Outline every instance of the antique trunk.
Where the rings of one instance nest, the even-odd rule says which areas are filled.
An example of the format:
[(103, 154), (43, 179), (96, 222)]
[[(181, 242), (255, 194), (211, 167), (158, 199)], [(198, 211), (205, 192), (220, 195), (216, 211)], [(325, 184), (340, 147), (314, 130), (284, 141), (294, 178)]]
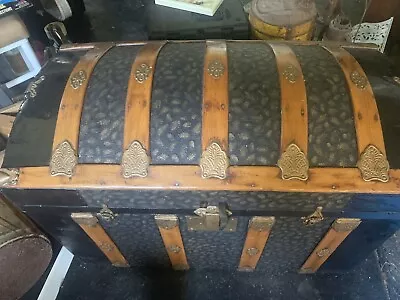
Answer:
[(190, 41), (186, 42), (154, 42), (104, 43), (64, 46), (57, 57), (48, 63), (27, 93), (27, 99), (17, 117), (8, 143), (1, 175), (4, 195), (20, 207), (44, 230), (77, 255), (94, 259), (107, 259), (116, 266), (246, 270), (261, 270), (267, 272), (297, 271), (308, 273), (348, 269), (364, 259), (399, 227), (400, 213), (400, 79), (388, 58), (370, 46), (290, 42), (236, 41)]

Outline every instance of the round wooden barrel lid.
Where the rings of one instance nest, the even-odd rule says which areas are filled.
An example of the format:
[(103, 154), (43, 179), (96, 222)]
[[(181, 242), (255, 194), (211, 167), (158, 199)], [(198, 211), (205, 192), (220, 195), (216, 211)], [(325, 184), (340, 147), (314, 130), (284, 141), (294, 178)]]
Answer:
[(52, 256), (52, 248), (50, 243), (45, 237), (34, 234), (33, 235), (23, 236), (8, 242), (0, 246), (0, 283), (1, 299), (19, 299), (24, 294), (37, 282), (48, 266)]

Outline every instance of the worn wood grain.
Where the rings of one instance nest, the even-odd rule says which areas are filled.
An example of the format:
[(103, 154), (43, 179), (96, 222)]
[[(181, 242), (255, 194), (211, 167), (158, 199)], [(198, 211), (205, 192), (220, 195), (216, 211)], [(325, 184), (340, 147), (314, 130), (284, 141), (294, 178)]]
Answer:
[(400, 194), (400, 170), (389, 170), (390, 179), (387, 183), (368, 181), (363, 181), (357, 168), (309, 168), (309, 178), (307, 182), (299, 181), (283, 181), (280, 176), (280, 171), (279, 167), (255, 166), (241, 166), (228, 168), (228, 177), (224, 180), (216, 179), (202, 180), (200, 166), (150, 166), (148, 178), (134, 178), (126, 179), (120, 176), (120, 165), (106, 165), (84, 164), (76, 166), (75, 174), (72, 178), (62, 177), (51, 177), (48, 171), (48, 167), (28, 167), (20, 168), (19, 180), (15, 188), (50, 189), (85, 189), (131, 189), (176, 190), (205, 190), (216, 191), (220, 190), (233, 191), (271, 191), (294, 192), (353, 193), (371, 193)]
[[(136, 57), (131, 70), (128, 87), (125, 110), (124, 138), (123, 143), (124, 151), (134, 140), (139, 141), (144, 148), (149, 152), (150, 126), (150, 122), (151, 96), (153, 80), (157, 58), (159, 53), (165, 42), (149, 42), (140, 49)], [(140, 69), (142, 65), (149, 67), (150, 71), (147, 78), (142, 82), (136, 81), (136, 72)]]
[[(351, 96), (353, 109), (355, 127), (356, 131), (358, 151), (360, 155), (370, 144), (378, 148), (385, 157), (386, 153), (381, 124), (378, 110), (372, 88), (363, 69), (354, 57), (348, 52), (342, 48), (335, 46), (324, 46), (324, 48), (334, 56), (342, 69), (347, 82), (348, 88)], [(356, 72), (366, 80), (365, 88), (360, 88), (352, 81), (351, 77), (353, 72)]]
[[(228, 93), (228, 64), (226, 43), (223, 41), (206, 41), (206, 52), (204, 61), (203, 88), (202, 128), (202, 148), (203, 152), (212, 142), (217, 142), (225, 153), (228, 149), (228, 114), (229, 110), (228, 106), (229, 102)], [(212, 64), (217, 62), (223, 65), (223, 72), (221, 76), (217, 78), (209, 74), (209, 69)]]
[[(275, 55), (280, 82), (281, 98), (281, 152), (284, 152), (289, 145), (293, 143), (297, 145), (307, 157), (308, 141), (308, 121), (307, 98), (305, 83), (301, 67), (297, 59), (295, 54), (288, 45), (269, 43)], [(291, 80), (287, 73), (291, 71), (296, 80)]]
[[(102, 43), (87, 52), (75, 66), (66, 84), (60, 105), (53, 142), (53, 151), (63, 140), (68, 140), (75, 151), (77, 151), (81, 116), (87, 87), (91, 75), (97, 63), (106, 52), (112, 48), (114, 44), (110, 43)], [(79, 88), (75, 89), (71, 86), (71, 80), (74, 75), (83, 70), (86, 74), (86, 79)]]

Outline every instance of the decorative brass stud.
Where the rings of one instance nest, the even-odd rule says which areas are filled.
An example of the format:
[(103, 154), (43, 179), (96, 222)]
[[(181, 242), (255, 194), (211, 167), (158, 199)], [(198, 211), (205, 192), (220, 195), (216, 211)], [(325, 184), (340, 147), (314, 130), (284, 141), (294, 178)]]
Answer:
[(373, 145), (369, 145), (364, 151), (361, 155), (357, 165), (361, 173), (361, 175), (364, 181), (374, 181), (389, 182), (389, 164), (385, 156)]
[(352, 231), (358, 227), (360, 225), (361, 221), (360, 219), (354, 218), (340, 218), (335, 220), (331, 227), (337, 232), (345, 232)]
[(278, 162), (278, 166), (281, 170), (282, 179), (287, 180), (296, 179), (306, 181), (308, 178), (308, 174), (309, 164), (305, 154), (301, 150), (296, 144), (290, 144), (287, 148), (285, 152), (283, 152)]
[(323, 207), (319, 206), (320, 207), (317, 207), (315, 211), (311, 214), (306, 217), (301, 217), (302, 221), (303, 219), (303, 224), (307, 225), (313, 225), (320, 222), (324, 220), (324, 215), (323, 217), (322, 211)]
[(224, 65), (219, 61), (217, 60), (212, 60), (208, 65), (208, 74), (215, 78), (216, 79), (220, 78), (224, 73), (225, 69)]
[(320, 258), (327, 256), (331, 253), (329, 249), (328, 248), (324, 248), (316, 252), (316, 255)]
[(298, 77), (299, 77), (299, 72), (296, 67), (291, 64), (288, 64), (285, 68), (282, 74), (286, 80), (287, 80), (291, 83), (295, 83), (296, 82)]
[(177, 245), (169, 245), (167, 248), (167, 250), (173, 253), (179, 253), (181, 251), (181, 247), (180, 247)]
[(16, 185), (18, 181), (19, 177), (19, 170), (17, 169), (13, 169), (1, 168), (0, 171), (0, 187)]
[(57, 146), (53, 152), (52, 157), (50, 163), (50, 172), (51, 176), (65, 176), (72, 177), (75, 167), (78, 163), (78, 159), (75, 151), (69, 141), (65, 140)]
[(249, 247), (246, 251), (249, 256), (253, 256), (259, 253), (259, 249), (258, 249), (254, 247), (250, 248)]
[(124, 178), (139, 177), (146, 177), (148, 174), (148, 170), (150, 159), (147, 154), (146, 151), (139, 141), (133, 141), (124, 153), (122, 159), (122, 174)]
[(83, 70), (81, 70), (75, 73), (74, 73), (70, 79), (70, 84), (73, 89), (78, 89), (81, 85), (82, 87), (83, 83), (87, 80), (87, 75), (85, 71)]
[(202, 173), (202, 178), (214, 178), (225, 179), (227, 172), (226, 172), (229, 165), (227, 156), (218, 143), (212, 142), (206, 149), (202, 154), (200, 161), (200, 165)]
[(367, 78), (363, 75), (362, 75), (357, 71), (356, 70), (352, 72), (350, 76), (351, 81), (360, 89), (365, 89), (368, 84), (368, 82)]
[(147, 80), (151, 72), (152, 68), (152, 67), (144, 63), (143, 62), (135, 71), (135, 78), (137, 82), (142, 83)]

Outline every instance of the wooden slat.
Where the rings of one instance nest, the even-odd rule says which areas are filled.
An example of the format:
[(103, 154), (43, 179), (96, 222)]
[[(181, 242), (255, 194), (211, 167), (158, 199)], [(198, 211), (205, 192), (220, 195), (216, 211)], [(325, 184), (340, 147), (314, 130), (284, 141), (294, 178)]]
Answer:
[(290, 144), (295, 143), (301, 150), (307, 157), (308, 141), (308, 124), (307, 101), (306, 88), (301, 67), (294, 53), (288, 45), (269, 43), (270, 46), (275, 54), (280, 81), (281, 99), (281, 153), (285, 151)]
[(75, 189), (137, 189), (166, 190), (204, 190), (263, 191), (301, 192), (352, 193), (377, 193), (400, 194), (400, 170), (389, 170), (390, 180), (386, 183), (365, 181), (361, 179), (357, 168), (310, 168), (308, 181), (283, 181), (280, 177), (280, 169), (276, 167), (258, 166), (247, 166), (229, 167), (228, 176), (225, 180), (212, 179), (204, 180), (200, 177), (201, 169), (196, 166), (158, 166), (154, 165), (149, 167), (149, 175), (145, 178), (137, 178), (125, 179), (120, 176), (120, 165), (76, 165), (75, 175), (71, 178), (49, 176), (48, 167), (28, 167), (20, 168), (20, 176), (15, 188), (50, 189)]
[(203, 89), (203, 103), (202, 126), (202, 150), (205, 151), (208, 146), (214, 142), (218, 144), (223, 151), (227, 152), (228, 148), (228, 106), (229, 102), (228, 95), (228, 64), (226, 43), (223, 41), (206, 41), (206, 52), (204, 62)]
[(0, 134), (8, 138), (9, 136), (15, 120), (15, 117), (13, 116), (4, 115), (0, 114)]
[[(149, 152), (150, 111), (151, 105), (150, 106), (152, 86), (156, 62), (159, 52), (166, 42), (149, 42), (140, 49), (132, 66), (129, 82), (127, 96), (126, 100), (124, 134), (123, 147), (125, 149), (135, 140), (141, 143), (141, 145)], [(140, 72), (142, 66), (146, 66), (148, 68), (149, 72), (146, 79), (142, 81), (137, 80), (137, 72)]]
[[(113, 47), (113, 43), (101, 43), (87, 52), (80, 60), (74, 68), (67, 82), (60, 105), (53, 142), (53, 151), (61, 143), (66, 140), (68, 140), (74, 150), (77, 151), (78, 145), (79, 129), (81, 116), (86, 90), (90, 77), (95, 66), (99, 60), (107, 51)], [(86, 79), (79, 88), (74, 89), (71, 85), (71, 81), (75, 74), (83, 70), (86, 74)]]
[(156, 215), (155, 218), (158, 227), (171, 263), (173, 269), (178, 270), (188, 270), (189, 268), (183, 243), (179, 227), (179, 218), (175, 215)]
[[(342, 48), (337, 46), (322, 46), (334, 56), (342, 69), (347, 82), (352, 101), (355, 126), (356, 129), (357, 141), (359, 156), (370, 145), (374, 145), (385, 157), (386, 155), (385, 146), (383, 136), (379, 114), (374, 95), (365, 73), (355, 58), (348, 52)], [(355, 71), (357, 72), (365, 82), (365, 88), (358, 88), (351, 78)]]
[(253, 217), (250, 221), (248, 230), (241, 257), (239, 265), (239, 271), (253, 271), (256, 267), (259, 260), (263, 252), (265, 246), (269, 237), (272, 227), (275, 221), (275, 217)]
[(121, 267), (129, 267), (128, 263), (118, 248), (99, 223), (97, 217), (90, 213), (72, 213), (71, 217), (85, 232), (93, 241), (109, 260), (114, 266)]
[(361, 222), (359, 219), (344, 219), (338, 219), (334, 222), (329, 230), (300, 269), (300, 273), (315, 273), (321, 266), (334, 252), (346, 238)]

